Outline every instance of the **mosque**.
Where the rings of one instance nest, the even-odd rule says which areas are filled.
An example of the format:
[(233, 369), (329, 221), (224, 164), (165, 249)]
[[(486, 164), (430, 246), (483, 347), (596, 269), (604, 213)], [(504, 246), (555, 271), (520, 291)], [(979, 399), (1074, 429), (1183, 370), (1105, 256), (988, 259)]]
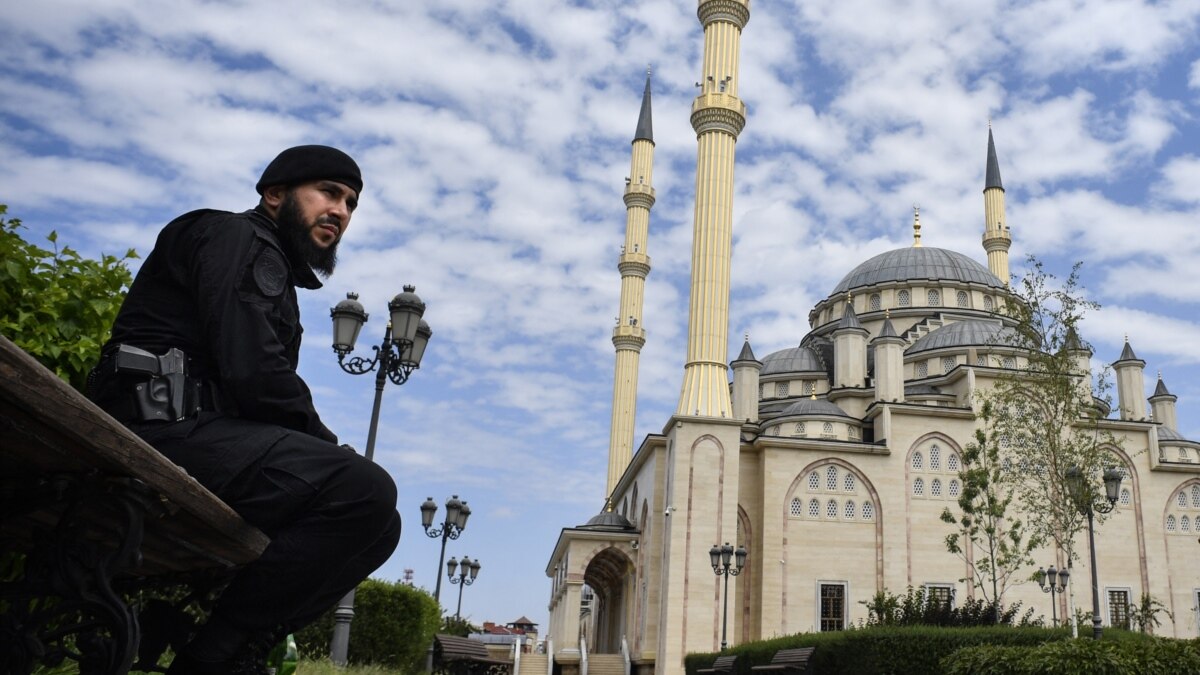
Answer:
[[(863, 603), (881, 589), (900, 594), (911, 585), (950, 602), (975, 596), (964, 561), (944, 548), (950, 527), (938, 517), (960, 494), (961, 454), (979, 426), (974, 393), (1026, 365), (1025, 354), (995, 339), (1013, 320), (999, 312), (1010, 295), (1008, 253), (1011, 241), (996, 147), (989, 129), (983, 197), (983, 264), (968, 254), (921, 245), (918, 218), (912, 246), (882, 253), (856, 266), (810, 311), (808, 331), (798, 345), (757, 358), (747, 340), (734, 362), (727, 363), (735, 142), (747, 119), (738, 92), (739, 42), (750, 13), (749, 0), (698, 0), (698, 16), (705, 35), (701, 88), (691, 110), (698, 152), (687, 351), (679, 404), (660, 434), (649, 434), (633, 452), (639, 352), (646, 339), (641, 321), (644, 284), (652, 266), (646, 242), (654, 196), (650, 81), (647, 77), (624, 198), (627, 209), (626, 237), (618, 266), (621, 275), (620, 320), (612, 335), (616, 351), (606, 508), (588, 523), (563, 529), (545, 569), (551, 581), (549, 635), (552, 657), (565, 674), (586, 670), (588, 662), (619, 654), (638, 673), (682, 674), (685, 654), (719, 650), (724, 632), (730, 645), (799, 632), (837, 630), (867, 617)], [(1200, 568), (1195, 562), (1200, 521), (1200, 443), (1178, 434), (1174, 397), (1160, 378), (1146, 408), (1143, 362), (1128, 343), (1114, 362), (1119, 406), (1100, 424), (1118, 438), (1125, 477), (1115, 510), (1097, 531), (1099, 583), (1104, 624), (1123, 624), (1144, 593), (1162, 602), (1172, 613), (1155, 632), (1180, 638), (1199, 636)], [(1011, 588), (1004, 599), (1068, 616), (1067, 596), (1048, 596), (1032, 581)], [(728, 542), (747, 551), (745, 567), (736, 578), (717, 577), (710, 562), (710, 548)], [(1087, 557), (1073, 567), (1075, 605), (1091, 608)], [(1036, 559), (1065, 567), (1063, 556), (1045, 550)], [(722, 601), (728, 581), (728, 630), (723, 632)]]

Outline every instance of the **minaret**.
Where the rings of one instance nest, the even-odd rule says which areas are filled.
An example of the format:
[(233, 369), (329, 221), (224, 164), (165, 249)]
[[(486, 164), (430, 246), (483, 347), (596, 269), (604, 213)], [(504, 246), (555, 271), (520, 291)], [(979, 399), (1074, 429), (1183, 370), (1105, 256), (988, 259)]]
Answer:
[(1005, 193), (1002, 183), (990, 122), (989, 123), (987, 158), (984, 194), (985, 220), (985, 231), (983, 237), (983, 245), (988, 257), (988, 266), (993, 275), (1007, 285), (1010, 280), (1008, 254), (1011, 243), (1011, 236), (1006, 222), (1005, 209)]
[(648, 68), (640, 113), (632, 146), (631, 168), (623, 196), (627, 211), (626, 236), (618, 264), (621, 275), (620, 311), (612, 339), (616, 350), (608, 474), (606, 492), (609, 496), (631, 460), (634, 432), (640, 351), (645, 342), (645, 331), (641, 324), (645, 282), (651, 268), (650, 259), (646, 253), (650, 210), (655, 201), (655, 192), (652, 186), (652, 169), (654, 150), (651, 113), (651, 78)]
[(1131, 347), (1126, 336), (1126, 341), (1119, 359), (1111, 365), (1116, 372), (1118, 396), (1119, 416), (1121, 420), (1146, 420), (1146, 410), (1144, 388), (1144, 370), (1145, 362), (1137, 357)]
[(692, 105), (691, 123), (698, 137), (698, 147), (687, 352), (684, 377), (676, 414), (728, 418), (732, 413), (728, 385), (727, 360), (735, 145), (738, 136), (745, 124), (745, 106), (737, 96), (740, 36), (749, 16), (749, 0), (699, 0), (698, 17), (703, 26), (705, 43), (699, 95)]
[(1174, 431), (1178, 431), (1176, 409), (1177, 397), (1170, 393), (1163, 381), (1160, 371), (1155, 390), (1149, 399), (1153, 414), (1154, 421)]
[(747, 333), (743, 347), (737, 358), (731, 364), (733, 371), (733, 401), (734, 415), (736, 419), (757, 422), (759, 418), (759, 396), (760, 374), (764, 364), (754, 356)]
[(902, 402), (904, 398), (903, 353), (905, 342), (896, 332), (889, 316), (885, 315), (885, 319), (879, 334), (870, 342), (875, 348), (875, 400), (885, 402)]
[(869, 333), (858, 320), (848, 294), (843, 316), (833, 333), (835, 362), (833, 387), (838, 388), (863, 387), (866, 376), (867, 337)]

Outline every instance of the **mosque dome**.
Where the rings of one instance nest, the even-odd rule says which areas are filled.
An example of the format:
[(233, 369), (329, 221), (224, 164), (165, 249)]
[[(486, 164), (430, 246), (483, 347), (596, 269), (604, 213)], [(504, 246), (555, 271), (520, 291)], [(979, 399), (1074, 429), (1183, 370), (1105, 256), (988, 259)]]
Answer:
[(946, 348), (977, 346), (1015, 346), (1018, 342), (1018, 335), (1013, 329), (1001, 326), (997, 321), (964, 320), (955, 322), (937, 329), (920, 338), (906, 350), (906, 355)]
[(982, 264), (960, 253), (944, 249), (931, 247), (907, 247), (879, 254), (860, 264), (844, 277), (830, 295), (839, 296), (856, 289), (892, 282), (919, 280), (931, 280), (978, 284), (1005, 291), (1005, 285)]
[(826, 370), (816, 352), (807, 347), (794, 347), (771, 353), (762, 360), (763, 366), (761, 376), (784, 373), (809, 372), (817, 372), (824, 373)]
[(791, 404), (781, 412), (779, 416), (812, 415), (850, 417), (847, 413), (835, 404), (827, 400), (821, 399), (803, 399)]
[(636, 529), (628, 519), (618, 513), (606, 509), (590, 519), (581, 529), (612, 530), (634, 530)]

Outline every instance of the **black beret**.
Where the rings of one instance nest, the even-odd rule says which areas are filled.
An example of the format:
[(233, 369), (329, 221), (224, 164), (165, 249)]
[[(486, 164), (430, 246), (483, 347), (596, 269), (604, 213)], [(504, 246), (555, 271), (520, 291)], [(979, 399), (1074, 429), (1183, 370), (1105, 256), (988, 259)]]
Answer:
[(290, 148), (280, 153), (266, 168), (256, 186), (257, 193), (263, 194), (266, 188), (277, 185), (293, 185), (315, 180), (332, 180), (343, 184), (351, 188), (357, 193), (361, 193), (363, 184), (359, 167), (351, 157), (342, 151), (328, 146), (318, 145), (304, 145)]

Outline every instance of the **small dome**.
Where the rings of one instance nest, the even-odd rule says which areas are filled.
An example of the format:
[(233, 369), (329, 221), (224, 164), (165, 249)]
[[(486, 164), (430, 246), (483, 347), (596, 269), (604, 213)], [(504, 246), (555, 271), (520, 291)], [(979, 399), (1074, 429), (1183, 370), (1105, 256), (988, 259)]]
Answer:
[(843, 278), (830, 295), (839, 296), (856, 289), (889, 282), (916, 280), (938, 280), (980, 284), (1000, 290), (1006, 290), (1006, 286), (982, 264), (962, 254), (944, 249), (928, 247), (909, 247), (886, 252), (873, 257), (859, 265)]
[(762, 376), (774, 374), (800, 372), (819, 372), (824, 373), (826, 369), (821, 364), (820, 360), (814, 351), (806, 347), (795, 347), (778, 351), (768, 355), (762, 360), (763, 368), (761, 372)]
[(1018, 342), (1018, 335), (1013, 329), (1005, 327), (994, 321), (984, 321), (968, 320), (955, 322), (937, 329), (918, 339), (905, 353), (909, 355), (922, 352), (945, 348), (973, 346), (1016, 346)]
[(813, 415), (828, 416), (851, 417), (835, 404), (824, 399), (803, 399), (791, 404), (780, 413), (780, 416)]
[(590, 519), (583, 528), (589, 529), (612, 530), (635, 530), (636, 528), (623, 516), (613, 511), (605, 510)]
[(1160, 440), (1176, 440), (1180, 441), (1185, 440), (1178, 432), (1164, 425), (1158, 427), (1158, 436)]

